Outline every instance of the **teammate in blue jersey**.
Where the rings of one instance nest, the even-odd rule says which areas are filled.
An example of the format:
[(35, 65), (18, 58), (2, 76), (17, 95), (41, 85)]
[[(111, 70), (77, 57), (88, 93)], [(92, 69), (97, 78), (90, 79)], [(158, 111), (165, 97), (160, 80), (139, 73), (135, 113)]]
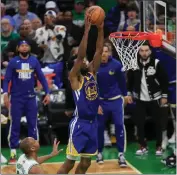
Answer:
[(105, 45), (104, 44), (101, 60), (101, 64), (97, 74), (97, 81), (99, 89), (100, 100), (100, 104), (102, 108), (102, 116), (98, 116), (98, 149), (97, 162), (99, 163), (103, 163), (103, 155), (102, 155), (104, 144), (104, 136), (105, 122), (109, 119), (107, 118), (112, 117), (112, 119), (115, 125), (116, 138), (117, 142), (117, 148), (119, 152), (118, 156), (118, 160), (120, 167), (124, 167), (127, 166), (124, 156), (125, 146), (124, 120), (124, 97), (126, 100), (127, 96), (126, 81), (125, 76), (123, 71), (122, 73), (122, 66), (120, 62), (115, 59), (111, 57), (111, 52), (109, 47)]
[(86, 172), (89, 167), (91, 163), (91, 156), (97, 155), (97, 118), (96, 120), (99, 104), (98, 87), (95, 79), (95, 75), (100, 65), (103, 43), (104, 38), (103, 25), (97, 26), (98, 30), (98, 36), (96, 44), (96, 51), (92, 62), (89, 65), (85, 59), (86, 55), (86, 51), (88, 38), (88, 34), (90, 29), (90, 24), (88, 20), (89, 19), (85, 19), (85, 32), (79, 47), (78, 56), (71, 71), (70, 70), (69, 78), (73, 92), (74, 99), (76, 107), (73, 118), (71, 122), (69, 127), (70, 131), (69, 140), (67, 150), (67, 158), (65, 162), (61, 167), (58, 172), (58, 174), (67, 174), (73, 168), (78, 156), (82, 158), (76, 169), (75, 174), (82, 174), (86, 173)]
[[(17, 50), (18, 48), (19, 55), (11, 59), (9, 63), (6, 71), (5, 78), (3, 83), (4, 99), (5, 106), (8, 108), (10, 107), (9, 111), (10, 121), (10, 127), (8, 139), (9, 143), (9, 146), (11, 150), (11, 154), (9, 163), (12, 164), (16, 163), (16, 149), (19, 145), (20, 127), (20, 123), (22, 115), (25, 115), (27, 119), (28, 129), (28, 136), (37, 139), (38, 132), (37, 127), (37, 108), (36, 95), (34, 90), (35, 84), (35, 74), (36, 74), (44, 89), (46, 95), (43, 102), (45, 105), (49, 103), (49, 92), (47, 82), (44, 76), (39, 63), (36, 57), (30, 55), (30, 47), (27, 41), (21, 41), (18, 45)], [(8, 90), (8, 85), (11, 80), (11, 85), (10, 94), (11, 98), (9, 103)]]

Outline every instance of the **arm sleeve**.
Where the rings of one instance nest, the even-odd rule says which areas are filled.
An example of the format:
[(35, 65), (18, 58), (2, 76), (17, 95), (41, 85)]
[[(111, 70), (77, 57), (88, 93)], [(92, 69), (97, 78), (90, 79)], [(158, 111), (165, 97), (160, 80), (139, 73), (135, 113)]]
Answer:
[(160, 62), (160, 60), (157, 64), (156, 70), (157, 74), (156, 72), (157, 76), (157, 78), (160, 84), (160, 87), (162, 92), (162, 96), (163, 98), (167, 98), (168, 96), (168, 77), (166, 72)]
[(36, 58), (36, 71), (35, 69), (38, 78), (43, 87), (44, 90), (46, 94), (49, 94), (49, 91), (47, 82), (43, 73), (41, 69), (41, 67), (39, 62)]
[(5, 77), (3, 83), (3, 91), (4, 93), (8, 93), (8, 85), (11, 80), (12, 80), (13, 70), (13, 63), (14, 62), (10, 61), (7, 67)]
[(120, 65), (117, 69), (116, 71), (118, 84), (119, 84), (119, 87), (121, 91), (123, 96), (127, 96), (127, 92), (126, 81), (125, 74), (122, 70), (122, 66)]

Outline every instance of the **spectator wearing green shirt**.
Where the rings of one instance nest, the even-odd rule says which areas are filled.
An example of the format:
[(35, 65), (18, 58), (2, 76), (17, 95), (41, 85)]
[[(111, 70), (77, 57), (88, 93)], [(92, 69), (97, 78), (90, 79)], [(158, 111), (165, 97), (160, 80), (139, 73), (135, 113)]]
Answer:
[(74, 9), (72, 12), (73, 16), (73, 24), (78, 25), (76, 26), (83, 27), (84, 25), (84, 21), (85, 11), (84, 7), (85, 8), (84, 0), (75, 0)]
[(1, 21), (1, 52), (5, 49), (8, 44), (10, 40), (15, 39), (20, 37), (19, 34), (13, 32), (13, 27), (12, 27), (9, 19), (5, 18), (4, 17)]

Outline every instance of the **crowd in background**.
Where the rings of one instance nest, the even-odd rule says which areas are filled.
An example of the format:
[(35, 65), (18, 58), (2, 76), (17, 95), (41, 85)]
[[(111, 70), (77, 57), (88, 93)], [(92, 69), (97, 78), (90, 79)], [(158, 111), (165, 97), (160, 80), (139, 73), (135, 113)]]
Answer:
[[(6, 2), (1, 4), (1, 76), (4, 75), (9, 62), (12, 58), (18, 54), (17, 49), (16, 50), (19, 41), (25, 40), (31, 45), (31, 54), (36, 56), (40, 62), (42, 70), (44, 74), (55, 73), (51, 89), (59, 89), (64, 88), (66, 89), (67, 107), (68, 109), (73, 108), (72, 95), (70, 86), (68, 80), (68, 71), (72, 68), (73, 60), (77, 57), (78, 51), (78, 47), (81, 41), (84, 31), (84, 23), (85, 13), (88, 7), (92, 6), (97, 4), (97, 0), (76, 0), (72, 3), (63, 5), (58, 1), (36, 0), (35, 2), (27, 0), (6, 0)], [(112, 53), (115, 57), (115, 52), (108, 38), (110, 33), (118, 31), (141, 31), (141, 26), (139, 14), (139, 7), (137, 1), (123, 0), (117, 0), (117, 5), (111, 8), (108, 12), (105, 19), (104, 26), (105, 42), (112, 51)], [(97, 35), (97, 26), (92, 26), (90, 31), (88, 40), (87, 57), (88, 61), (91, 61), (95, 52)]]
[[(41, 68), (47, 68), (43, 71), (49, 72), (53, 70), (57, 76), (54, 79), (55, 89), (66, 87), (66, 83), (63, 83), (66, 75), (64, 73), (68, 62), (77, 55), (77, 48), (79, 45), (83, 35), (84, 29), (84, 15), (87, 8), (93, 5), (96, 5), (97, 1), (93, 0), (83, 1), (85, 0), (77, 0), (70, 6), (63, 8), (59, 8), (60, 5), (53, 1), (35, 1), (35, 5), (30, 1), (26, 0), (12, 1), (9, 0), (6, 4), (1, 3), (1, 24), (2, 28), (1, 37), (1, 58), (2, 70), (1, 74), (4, 75), (6, 67), (7, 67), (9, 60), (17, 54), (16, 48), (17, 44), (20, 40), (28, 40), (31, 46), (31, 54), (37, 56), (41, 64)], [(136, 4), (131, 1), (131, 5), (128, 0), (117, 0), (117, 5), (110, 10), (107, 15), (105, 21), (105, 40), (111, 32), (120, 31), (140, 31), (140, 21), (138, 17), (139, 10)], [(89, 36), (87, 55), (88, 61), (92, 60), (95, 49), (94, 45), (97, 37), (96, 27), (92, 26)], [(45, 5), (45, 9), (41, 10), (39, 9)]]

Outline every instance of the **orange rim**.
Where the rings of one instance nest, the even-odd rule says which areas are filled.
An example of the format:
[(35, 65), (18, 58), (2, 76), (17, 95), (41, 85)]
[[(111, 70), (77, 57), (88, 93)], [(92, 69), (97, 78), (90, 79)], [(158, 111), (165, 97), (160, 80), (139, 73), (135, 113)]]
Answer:
[(157, 33), (153, 33), (139, 32), (123, 31), (125, 32), (115, 32), (110, 34), (110, 38), (117, 38), (124, 39), (139, 40), (149, 40), (150, 44), (154, 47), (160, 47), (162, 44), (162, 37), (161, 35)]
[(160, 35), (156, 33), (152, 33), (140, 32), (135, 32), (126, 31), (122, 32), (115, 32), (110, 34), (110, 37), (113, 38), (123, 38), (127, 39), (125, 38), (130, 38), (134, 40), (151, 40), (152, 38), (152, 40), (156, 39), (155, 40), (159, 38), (160, 40)]

